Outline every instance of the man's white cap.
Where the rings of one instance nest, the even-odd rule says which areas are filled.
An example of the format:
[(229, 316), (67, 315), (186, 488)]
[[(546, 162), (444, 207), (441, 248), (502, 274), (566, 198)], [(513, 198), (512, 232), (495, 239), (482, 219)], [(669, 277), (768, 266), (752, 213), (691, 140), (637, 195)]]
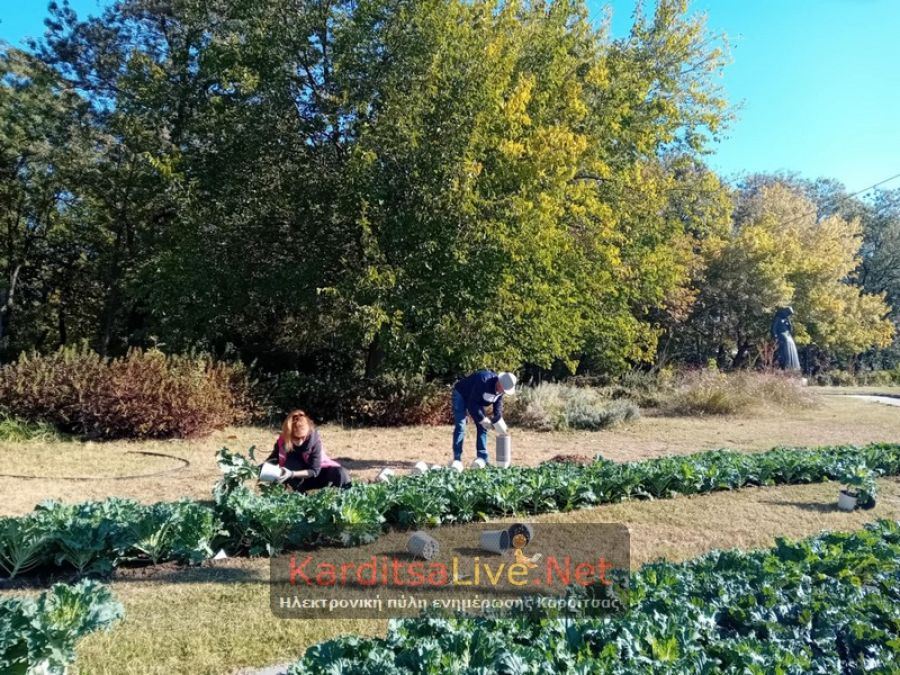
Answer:
[(509, 372), (502, 372), (498, 374), (498, 379), (505, 393), (510, 394), (514, 394), (517, 380), (516, 376)]

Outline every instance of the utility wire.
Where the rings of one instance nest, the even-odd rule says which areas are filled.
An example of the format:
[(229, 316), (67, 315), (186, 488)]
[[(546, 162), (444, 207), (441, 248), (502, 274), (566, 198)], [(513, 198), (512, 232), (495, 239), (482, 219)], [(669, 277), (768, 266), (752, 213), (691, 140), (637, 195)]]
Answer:
[[(867, 192), (877, 187), (900, 177), (899, 173), (880, 181), (868, 187), (853, 193), (845, 195), (836, 200), (833, 204), (827, 206), (829, 210), (854, 197)], [(800, 214), (782, 223), (782, 225), (787, 225), (800, 219), (812, 215), (817, 216), (820, 209), (817, 208), (813, 211)]]

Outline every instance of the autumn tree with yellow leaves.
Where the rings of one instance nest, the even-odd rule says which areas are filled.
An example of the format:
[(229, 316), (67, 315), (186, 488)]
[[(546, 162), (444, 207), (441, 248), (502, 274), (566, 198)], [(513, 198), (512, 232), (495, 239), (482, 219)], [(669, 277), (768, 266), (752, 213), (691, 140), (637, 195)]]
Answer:
[(859, 264), (862, 233), (859, 221), (831, 215), (818, 219), (815, 204), (797, 190), (780, 183), (766, 184), (737, 194), (733, 227), (727, 235), (710, 238), (705, 249), (703, 282), (687, 329), (705, 354), (727, 360), (729, 365), (743, 365), (757, 357), (768, 338), (768, 329), (776, 308), (791, 305), (796, 312), (792, 320), (798, 345), (810, 344), (839, 355), (850, 355), (891, 344), (894, 331), (884, 294), (870, 294), (852, 283), (851, 276)]

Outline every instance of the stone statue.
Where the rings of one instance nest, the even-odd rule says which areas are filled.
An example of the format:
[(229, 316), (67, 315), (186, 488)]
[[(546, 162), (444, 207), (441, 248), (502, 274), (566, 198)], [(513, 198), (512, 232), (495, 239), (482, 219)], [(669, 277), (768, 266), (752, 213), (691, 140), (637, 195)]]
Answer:
[(782, 370), (797, 371), (801, 370), (797, 349), (793, 337), (793, 327), (789, 317), (795, 313), (791, 307), (782, 307), (777, 310), (771, 326), (771, 335), (777, 342), (777, 357), (778, 365)]

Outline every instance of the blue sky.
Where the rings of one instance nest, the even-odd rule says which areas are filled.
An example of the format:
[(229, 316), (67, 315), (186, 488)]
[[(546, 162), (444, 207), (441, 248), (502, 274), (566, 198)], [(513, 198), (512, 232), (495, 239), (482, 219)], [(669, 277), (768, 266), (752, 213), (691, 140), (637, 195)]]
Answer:
[[(721, 79), (729, 101), (738, 106), (738, 117), (708, 160), (712, 167), (726, 176), (759, 171), (793, 170), (808, 178), (829, 177), (840, 179), (854, 192), (900, 172), (900, 0), (693, 0), (691, 10), (706, 13), (711, 31), (728, 36), (732, 61)], [(25, 36), (40, 36), (47, 3), (42, 0), (4, 0), (0, 13), (0, 38), (17, 45)], [(600, 20), (603, 6), (612, 6), (614, 35), (627, 34), (635, 0), (587, 0), (593, 16)], [(71, 0), (70, 4), (80, 13), (96, 13), (109, 0)], [(884, 187), (900, 189), (900, 177)]]

